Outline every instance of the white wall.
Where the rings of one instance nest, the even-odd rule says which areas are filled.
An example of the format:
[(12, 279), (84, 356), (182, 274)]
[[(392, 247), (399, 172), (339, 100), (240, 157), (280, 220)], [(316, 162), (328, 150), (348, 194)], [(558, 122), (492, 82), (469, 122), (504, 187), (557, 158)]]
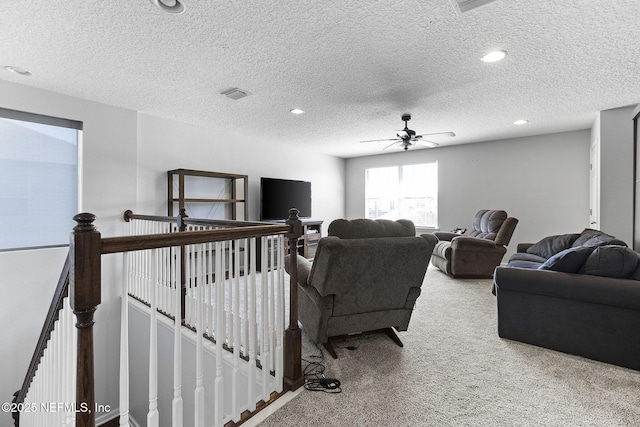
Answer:
[(249, 220), (259, 220), (259, 206), (260, 176), (312, 181), (312, 219), (324, 220), (323, 233), (331, 220), (344, 217), (344, 160), (335, 157), (310, 153), (297, 147), (263, 141), (251, 140), (216, 129), (185, 124), (143, 114), (138, 115), (138, 204), (137, 209), (140, 213), (166, 215), (167, 181), (166, 171), (180, 168), (242, 174), (248, 175), (249, 187)]
[[(259, 198), (259, 177), (266, 176), (307, 180), (312, 182), (314, 218), (327, 221), (344, 216), (344, 159), (314, 155), (312, 160), (306, 151), (260, 141), (247, 140), (213, 128), (205, 128), (154, 117), (132, 111), (6, 82), (0, 80), (0, 107), (78, 120), (84, 122), (82, 167), (83, 183), (83, 210), (98, 215), (97, 227), (105, 237), (124, 234), (126, 230), (121, 214), (128, 208), (144, 214), (166, 214), (166, 171), (177, 167), (247, 174), (250, 179), (249, 203), (252, 219), (257, 219)], [(0, 402), (10, 401), (14, 392), (21, 387), (67, 252), (66, 248), (0, 253), (0, 323), (0, 358), (6, 362), (0, 365)], [(103, 256), (102, 301), (96, 313), (95, 340), (96, 366), (96, 400), (100, 404), (118, 408), (118, 357), (120, 302), (120, 255)], [(10, 414), (0, 414), (0, 426), (11, 425)]]
[(589, 225), (589, 157), (590, 135), (588, 130), (577, 131), (473, 144), (417, 150), (367, 157), (348, 159), (346, 163), (346, 213), (348, 218), (364, 217), (365, 211), (364, 189), (366, 168), (437, 161), (439, 170), (439, 229), (447, 231), (459, 226), (470, 229), (474, 214), (481, 209), (503, 209), (519, 220), (505, 260), (512, 254), (518, 242), (535, 242), (548, 235), (580, 231)]
[(603, 231), (613, 235), (630, 244), (633, 240), (633, 165), (634, 160), (632, 115), (634, 106), (601, 111), (599, 116), (600, 158), (600, 226)]
[[(98, 215), (97, 226), (104, 236), (118, 234), (122, 228), (121, 212), (135, 203), (136, 175), (136, 112), (0, 81), (0, 107), (82, 121), (84, 125), (82, 166), (83, 184), (83, 210)], [(0, 402), (9, 401), (22, 384), (67, 253), (67, 248), (58, 248), (0, 253), (0, 269), (2, 281), (0, 288), (0, 319), (1, 327), (0, 366)], [(112, 320), (119, 317), (119, 284), (112, 278), (116, 260), (109, 256), (103, 269), (102, 302), (96, 314), (95, 340), (96, 362), (96, 402), (117, 407), (117, 391), (110, 384), (118, 365), (118, 348), (112, 344), (119, 339), (118, 325)], [(0, 425), (9, 425), (10, 414), (0, 414)]]

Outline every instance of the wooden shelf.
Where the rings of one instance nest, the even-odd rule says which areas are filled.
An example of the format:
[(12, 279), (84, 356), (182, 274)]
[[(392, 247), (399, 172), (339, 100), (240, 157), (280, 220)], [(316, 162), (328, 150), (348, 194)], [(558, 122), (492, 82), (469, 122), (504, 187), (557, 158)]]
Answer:
[[(219, 203), (225, 206), (230, 205), (230, 212), (224, 214), (224, 218), (218, 218), (216, 219), (248, 220), (248, 204), (246, 199), (248, 195), (248, 176), (246, 175), (188, 169), (177, 169), (167, 171), (168, 187), (168, 216), (173, 216), (177, 215), (180, 209), (185, 209), (185, 203), (210, 204), (214, 207)], [(187, 197), (188, 191), (193, 191), (195, 186), (195, 182), (190, 182), (190, 177), (211, 178), (211, 192), (213, 197)], [(228, 196), (220, 197), (220, 194), (214, 194), (213, 189), (221, 186), (225, 188), (228, 184), (230, 188)], [(175, 198), (174, 190), (176, 185), (178, 194)], [(198, 188), (200, 192), (203, 192), (202, 188)], [(199, 187), (204, 186), (201, 182)], [(175, 209), (177, 203), (177, 212)]]

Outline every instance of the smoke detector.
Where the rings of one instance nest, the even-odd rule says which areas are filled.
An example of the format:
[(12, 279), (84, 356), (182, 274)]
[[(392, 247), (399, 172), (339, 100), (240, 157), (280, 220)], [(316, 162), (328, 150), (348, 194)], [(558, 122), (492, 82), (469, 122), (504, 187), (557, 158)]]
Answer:
[(455, 9), (460, 13), (463, 13), (468, 11), (485, 5), (496, 0), (450, 0)]
[(235, 88), (228, 90), (220, 93), (234, 100), (238, 100), (247, 96), (251, 94), (243, 90), (236, 88)]

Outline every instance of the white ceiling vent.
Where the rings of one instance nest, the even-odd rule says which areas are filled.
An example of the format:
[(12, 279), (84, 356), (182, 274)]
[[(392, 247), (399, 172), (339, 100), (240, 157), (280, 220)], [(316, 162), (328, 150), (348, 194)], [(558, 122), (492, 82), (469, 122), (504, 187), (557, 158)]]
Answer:
[(247, 96), (251, 94), (243, 90), (237, 88), (233, 88), (233, 89), (228, 90), (221, 93), (223, 95), (235, 100), (238, 100)]
[(461, 13), (467, 12), (467, 11), (483, 6), (496, 0), (450, 0), (456, 10)]

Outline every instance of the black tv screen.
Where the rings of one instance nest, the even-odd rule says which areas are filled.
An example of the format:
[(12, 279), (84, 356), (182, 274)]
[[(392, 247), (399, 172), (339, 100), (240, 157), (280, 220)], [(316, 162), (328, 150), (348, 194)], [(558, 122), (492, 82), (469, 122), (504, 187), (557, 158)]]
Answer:
[(311, 183), (306, 181), (269, 178), (261, 177), (261, 193), (260, 216), (260, 220), (286, 220), (289, 216), (289, 210), (294, 207), (298, 209), (300, 218), (307, 218), (311, 217)]

